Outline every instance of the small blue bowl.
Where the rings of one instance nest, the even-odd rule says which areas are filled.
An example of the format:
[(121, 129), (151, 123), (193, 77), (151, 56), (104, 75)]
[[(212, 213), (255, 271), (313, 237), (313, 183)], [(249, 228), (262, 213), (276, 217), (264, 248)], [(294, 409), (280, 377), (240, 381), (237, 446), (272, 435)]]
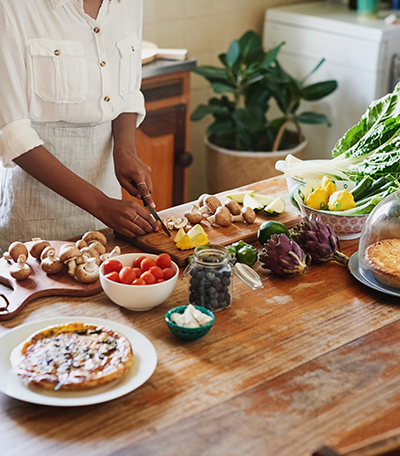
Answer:
[(176, 313), (182, 314), (187, 307), (186, 305), (173, 308), (168, 311), (165, 316), (165, 320), (169, 328), (173, 334), (182, 339), (190, 341), (196, 340), (202, 337), (209, 332), (215, 320), (214, 314), (209, 310), (203, 307), (197, 306), (193, 306), (197, 309), (205, 314), (213, 318), (209, 323), (203, 326), (196, 328), (188, 328), (179, 326), (174, 323), (170, 318), (171, 314)]

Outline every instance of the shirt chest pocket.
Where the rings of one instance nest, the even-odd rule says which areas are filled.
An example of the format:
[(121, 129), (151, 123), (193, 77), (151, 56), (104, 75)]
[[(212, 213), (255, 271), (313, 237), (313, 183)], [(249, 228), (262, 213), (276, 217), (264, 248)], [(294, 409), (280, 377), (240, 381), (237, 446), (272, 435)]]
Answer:
[(32, 63), (32, 74), (34, 89), (35, 93), (44, 100), (48, 102), (63, 103), (79, 103), (88, 95), (88, 70), (84, 55), (84, 50), (82, 42), (41, 39), (32, 39), (28, 41), (28, 47)]
[(116, 45), (119, 51), (120, 60), (119, 71), (119, 92), (122, 98), (126, 98), (127, 96), (135, 91), (136, 82), (138, 78), (137, 72), (141, 63), (137, 60), (141, 58), (139, 50), (139, 44), (137, 34), (133, 32), (133, 34), (117, 42)]

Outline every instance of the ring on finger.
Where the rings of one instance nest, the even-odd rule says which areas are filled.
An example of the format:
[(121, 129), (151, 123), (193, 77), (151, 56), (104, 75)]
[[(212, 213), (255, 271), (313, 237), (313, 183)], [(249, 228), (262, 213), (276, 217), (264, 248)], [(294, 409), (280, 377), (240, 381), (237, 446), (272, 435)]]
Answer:
[(143, 198), (148, 198), (152, 196), (149, 194), (145, 195), (144, 194)]
[(139, 186), (140, 185), (146, 185), (146, 182), (142, 181), (144, 182), (140, 182), (136, 184)]
[(133, 221), (133, 223), (136, 223), (136, 221), (139, 216), (139, 214), (137, 214)]

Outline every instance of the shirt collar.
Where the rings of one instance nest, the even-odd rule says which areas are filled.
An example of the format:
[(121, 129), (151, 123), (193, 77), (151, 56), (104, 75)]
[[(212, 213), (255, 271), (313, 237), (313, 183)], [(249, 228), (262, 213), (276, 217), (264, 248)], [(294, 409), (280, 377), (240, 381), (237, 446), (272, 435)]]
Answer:
[[(80, 1), (78, 0), (49, 0), (52, 6), (53, 10), (55, 10), (60, 7), (67, 3), (71, 2), (72, 1)], [(118, 0), (119, 2), (122, 0)]]

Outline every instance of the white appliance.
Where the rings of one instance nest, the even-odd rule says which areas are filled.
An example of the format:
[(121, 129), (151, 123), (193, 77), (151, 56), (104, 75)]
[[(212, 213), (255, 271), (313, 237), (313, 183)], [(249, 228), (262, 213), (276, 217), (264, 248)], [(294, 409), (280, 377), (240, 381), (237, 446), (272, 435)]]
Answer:
[(383, 18), (375, 19), (361, 19), (356, 12), (341, 4), (325, 2), (315, 2), (269, 9), (265, 13), (263, 44), (267, 51), (282, 42), (287, 43), (281, 48), (278, 58), (283, 68), (299, 80), (308, 75), (321, 59), (326, 58), (324, 62), (306, 83), (308, 84), (331, 79), (337, 80), (338, 86), (336, 91), (320, 101), (311, 103), (302, 102), (299, 112), (312, 110), (326, 114), (333, 126), (329, 127), (323, 125), (311, 126), (302, 124), (303, 130), (308, 139), (307, 158), (331, 158), (331, 151), (336, 143), (348, 129), (357, 123), (369, 104), (392, 90), (395, 84), (400, 78), (400, 24), (387, 24)]

